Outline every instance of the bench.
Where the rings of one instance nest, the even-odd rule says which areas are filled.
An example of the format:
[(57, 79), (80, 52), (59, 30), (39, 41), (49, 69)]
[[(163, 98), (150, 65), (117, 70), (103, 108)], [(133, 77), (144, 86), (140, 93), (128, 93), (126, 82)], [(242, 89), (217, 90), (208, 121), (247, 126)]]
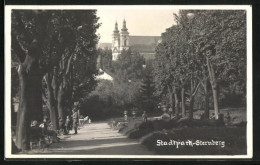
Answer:
[(43, 134), (42, 129), (38, 127), (31, 127), (30, 130), (30, 134), (29, 138), (30, 142), (30, 148), (31, 150), (35, 148), (43, 149), (44, 151), (45, 145), (45, 138)]

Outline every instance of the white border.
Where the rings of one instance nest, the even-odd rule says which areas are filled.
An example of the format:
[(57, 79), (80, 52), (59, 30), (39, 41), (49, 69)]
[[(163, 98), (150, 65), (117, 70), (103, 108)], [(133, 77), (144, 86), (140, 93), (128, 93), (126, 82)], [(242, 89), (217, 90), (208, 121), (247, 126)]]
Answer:
[[(252, 158), (253, 154), (253, 116), (252, 111), (253, 107), (252, 86), (252, 6), (248, 5), (207, 5), (203, 6), (197, 5), (155, 5), (133, 5), (129, 6), (125, 5), (115, 5), (111, 6), (99, 5), (59, 5), (46, 6), (26, 5), (22, 6), (16, 5), (6, 5), (5, 8), (5, 112), (5, 152), (5, 158), (67, 158), (65, 159), (74, 158), (145, 158), (154, 159), (158, 158), (167, 159), (177, 158), (182, 159), (195, 159), (193, 158), (205, 159), (209, 158), (216, 159), (225, 159)], [(14, 9), (78, 9), (101, 9), (118, 10), (133, 9), (144, 10), (183, 9), (199, 9), (210, 10), (214, 9), (219, 10), (247, 10), (247, 109), (247, 155), (181, 155), (176, 156), (144, 155), (39, 155), (11, 154), (11, 99), (11, 36), (11, 10)]]

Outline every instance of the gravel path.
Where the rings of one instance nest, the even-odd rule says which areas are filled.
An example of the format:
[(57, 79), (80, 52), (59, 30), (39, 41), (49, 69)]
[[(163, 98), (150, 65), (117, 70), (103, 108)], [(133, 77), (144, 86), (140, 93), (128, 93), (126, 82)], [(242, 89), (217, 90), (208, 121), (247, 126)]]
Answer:
[(54, 143), (49, 146), (42, 154), (62, 154), (93, 155), (93, 154), (98, 155), (154, 155), (154, 152), (150, 151), (140, 144), (135, 140), (129, 139), (121, 134), (116, 130), (111, 129), (107, 123), (91, 123), (93, 124), (86, 125), (78, 131), (78, 135), (69, 135), (61, 137), (61, 141), (58, 143)]

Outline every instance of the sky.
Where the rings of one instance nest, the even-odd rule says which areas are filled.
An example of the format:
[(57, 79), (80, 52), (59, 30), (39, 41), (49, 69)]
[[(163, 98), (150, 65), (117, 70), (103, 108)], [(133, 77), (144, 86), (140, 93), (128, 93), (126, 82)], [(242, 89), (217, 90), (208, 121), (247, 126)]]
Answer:
[(170, 27), (174, 24), (175, 24), (174, 20), (173, 13), (178, 13), (178, 10), (174, 9), (173, 10), (165, 9), (150, 9), (148, 10), (142, 9), (99, 9), (97, 11), (97, 16), (100, 17), (99, 22), (102, 23), (98, 30), (98, 32), (100, 35), (100, 43), (111, 43), (112, 41), (112, 34), (115, 27), (115, 23), (117, 20), (119, 31), (120, 31), (123, 25), (123, 21), (125, 18), (126, 22), (126, 25), (130, 34), (131, 35), (154, 36), (159, 36), (162, 34), (161, 33), (165, 32), (165, 29)]

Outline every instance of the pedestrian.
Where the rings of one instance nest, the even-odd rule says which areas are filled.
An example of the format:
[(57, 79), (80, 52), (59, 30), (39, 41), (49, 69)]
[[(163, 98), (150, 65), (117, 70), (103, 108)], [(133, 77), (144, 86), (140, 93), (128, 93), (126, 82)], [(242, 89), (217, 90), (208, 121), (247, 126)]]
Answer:
[(78, 114), (76, 110), (74, 108), (73, 113), (73, 122), (74, 134), (77, 134), (78, 124), (78, 119), (79, 121), (78, 116)]
[(147, 115), (145, 110), (142, 115), (143, 121), (146, 122), (147, 122)]
[(65, 128), (66, 132), (65, 130), (66, 134), (69, 134), (70, 126), (70, 121), (71, 123), (70, 118), (68, 115), (65, 122)]
[(231, 122), (231, 117), (229, 112), (227, 112), (227, 118), (226, 116), (227, 122), (227, 124), (230, 124)]

